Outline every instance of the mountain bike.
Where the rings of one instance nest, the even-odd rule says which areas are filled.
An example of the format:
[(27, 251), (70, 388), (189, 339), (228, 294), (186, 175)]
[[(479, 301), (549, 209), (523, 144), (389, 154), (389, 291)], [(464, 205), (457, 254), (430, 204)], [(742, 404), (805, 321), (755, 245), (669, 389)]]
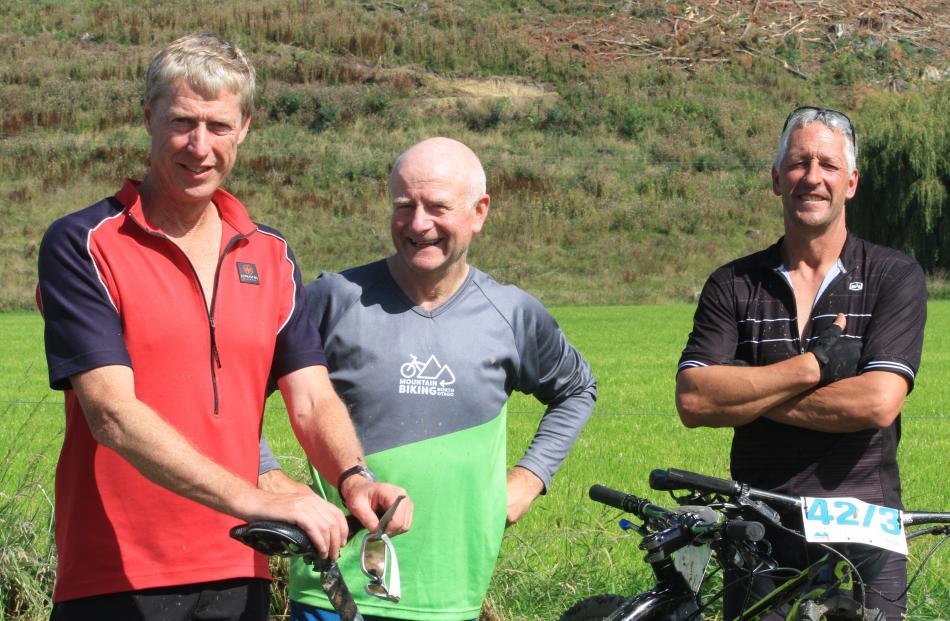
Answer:
[[(590, 499), (635, 515), (643, 524), (620, 520), (621, 529), (637, 531), (642, 537), (639, 548), (647, 552), (644, 560), (652, 569), (656, 585), (634, 597), (603, 593), (580, 601), (562, 615), (561, 621), (589, 621), (603, 619), (614, 621), (682, 621), (703, 619), (703, 613), (714, 603), (721, 600), (724, 588), (709, 595), (709, 578), (719, 571), (740, 570), (747, 576), (770, 575), (777, 583), (775, 590), (746, 604), (739, 618), (748, 621), (759, 620), (779, 610), (786, 620), (818, 621), (829, 617), (862, 621), (882, 621), (883, 613), (865, 605), (859, 569), (839, 552), (825, 544), (826, 555), (804, 569), (781, 568), (772, 557), (764, 523), (805, 537), (781, 524), (778, 509), (802, 509), (803, 499), (754, 488), (742, 483), (674, 469), (651, 472), (650, 484), (653, 489), (672, 492), (684, 490), (688, 493), (673, 497), (680, 506), (668, 510), (638, 497), (598, 485), (590, 488)], [(897, 520), (900, 536), (908, 540), (927, 535), (942, 536), (924, 558), (907, 587), (912, 585), (926, 562), (950, 535), (950, 513), (917, 512), (888, 509), (881, 517), (889, 528)], [(821, 513), (821, 502), (805, 508), (823, 523), (827, 516)], [(930, 525), (914, 532), (905, 532), (904, 526)]]

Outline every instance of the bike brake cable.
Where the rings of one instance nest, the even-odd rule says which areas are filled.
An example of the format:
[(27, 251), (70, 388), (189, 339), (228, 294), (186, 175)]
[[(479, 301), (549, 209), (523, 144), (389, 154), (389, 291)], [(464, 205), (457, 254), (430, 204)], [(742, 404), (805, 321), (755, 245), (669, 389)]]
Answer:
[(928, 563), (930, 559), (936, 552), (950, 537), (950, 533), (948, 533), (935, 543), (923, 558), (916, 569), (913, 576), (909, 581), (903, 592), (892, 600), (876, 589), (870, 588), (887, 601), (893, 603), (905, 596), (918, 578), (924, 567)]

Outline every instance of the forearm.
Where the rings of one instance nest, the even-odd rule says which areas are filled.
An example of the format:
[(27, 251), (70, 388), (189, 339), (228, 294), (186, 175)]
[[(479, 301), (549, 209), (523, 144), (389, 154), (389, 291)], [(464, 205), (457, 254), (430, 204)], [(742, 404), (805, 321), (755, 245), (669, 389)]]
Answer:
[(507, 479), (507, 509), (506, 526), (510, 526), (518, 521), (529, 509), (532, 503), (544, 490), (545, 484), (533, 471), (520, 466), (515, 466), (509, 473)]
[(820, 380), (820, 369), (817, 359), (811, 354), (803, 354), (774, 364), (760, 367), (751, 367), (720, 365), (684, 369), (677, 375), (676, 388), (676, 405), (682, 422), (688, 427), (731, 427), (740, 426), (751, 422), (785, 402), (816, 386)]
[(302, 483), (294, 480), (284, 473), (284, 471), (279, 469), (273, 469), (259, 475), (258, 480), (258, 488), (265, 491), (273, 493), (306, 493), (311, 491), (309, 487)]
[(517, 465), (532, 472), (541, 480), (545, 489), (550, 486), (551, 480), (582, 431), (591, 415), (595, 404), (595, 389), (591, 388), (569, 398), (560, 403), (550, 405), (541, 420), (531, 444)]
[(336, 394), (328, 378), (324, 367), (309, 367), (289, 374), (278, 381), (295, 434), (310, 461), (324, 478), (335, 485), (340, 474), (353, 465), (365, 463), (362, 449), (345, 406)]
[(899, 413), (907, 392), (907, 382), (903, 377), (889, 372), (872, 371), (861, 375), (841, 380), (795, 397), (766, 412), (765, 417), (776, 422), (823, 432), (849, 432), (884, 428), (892, 424)]
[(82, 406), (93, 437), (101, 444), (115, 451), (149, 480), (169, 490), (221, 512), (243, 518), (255, 514), (254, 485), (222, 467), (196, 450), (180, 433), (149, 407), (134, 397), (132, 373), (128, 367), (103, 367), (72, 377), (71, 381)]

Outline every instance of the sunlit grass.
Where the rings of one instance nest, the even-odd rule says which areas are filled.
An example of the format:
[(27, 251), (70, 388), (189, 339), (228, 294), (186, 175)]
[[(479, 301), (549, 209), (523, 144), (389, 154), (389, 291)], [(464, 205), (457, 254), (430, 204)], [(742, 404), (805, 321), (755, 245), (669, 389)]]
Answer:
[[(653, 468), (677, 467), (718, 476), (728, 476), (729, 430), (687, 430), (678, 423), (673, 404), (674, 368), (691, 325), (693, 305), (589, 307), (556, 308), (554, 314), (570, 339), (588, 358), (598, 379), (599, 397), (595, 414), (554, 481), (550, 492), (538, 501), (525, 519), (508, 531), (490, 591), (490, 610), (502, 619), (554, 618), (575, 601), (597, 592), (634, 593), (649, 584), (634, 535), (621, 532), (616, 525), (618, 514), (586, 499), (589, 486), (597, 482), (664, 503), (665, 496), (649, 490), (646, 477)], [(5, 432), (0, 439), (0, 536), (10, 537), (15, 524), (29, 523), (26, 541), (36, 558), (15, 573), (21, 578), (36, 572), (35, 593), (50, 588), (47, 532), (52, 478), (62, 432), (62, 395), (48, 390), (39, 315), (35, 313), (0, 314), (0, 326), (7, 337), (0, 363), (0, 396)], [(905, 505), (916, 510), (950, 510), (950, 495), (945, 484), (945, 455), (950, 453), (950, 416), (944, 406), (950, 396), (950, 344), (941, 336), (950, 324), (950, 301), (930, 302), (923, 363), (916, 388), (905, 403), (900, 453)], [(265, 432), (288, 472), (304, 477), (304, 461), (278, 397), (270, 400), (265, 418)], [(941, 551), (925, 570), (921, 583), (912, 593), (912, 602), (920, 602), (921, 614), (950, 615), (946, 597), (950, 555)], [(533, 399), (516, 393), (509, 403), (509, 463), (515, 463), (530, 440), (543, 409)], [(912, 547), (912, 562), (926, 550), (922, 541)]]

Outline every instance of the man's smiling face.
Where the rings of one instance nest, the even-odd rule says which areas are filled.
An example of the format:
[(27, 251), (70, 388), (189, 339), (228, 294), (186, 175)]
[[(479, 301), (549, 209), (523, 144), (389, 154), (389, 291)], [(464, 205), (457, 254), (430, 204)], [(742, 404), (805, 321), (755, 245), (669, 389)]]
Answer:
[(145, 122), (151, 138), (149, 177), (153, 179), (164, 200), (177, 205), (205, 205), (227, 177), (235, 163), (238, 145), (245, 139), (251, 118), (242, 118), (239, 95), (225, 90), (212, 97), (199, 93), (187, 81), (178, 81), (151, 105), (145, 105)]
[(487, 195), (475, 196), (472, 191), (469, 172), (450, 158), (436, 162), (429, 157), (413, 154), (401, 163), (390, 179), (390, 192), (392, 201), (391, 234), (397, 257), (411, 273), (431, 275), (445, 275), (467, 266), (466, 257), (471, 240), (481, 231), (488, 209)]
[(773, 192), (782, 199), (786, 227), (825, 230), (838, 223), (843, 224), (845, 201), (855, 195), (859, 173), (855, 170), (849, 173), (845, 153), (846, 136), (819, 122), (813, 122), (805, 126), (794, 129), (789, 135), (787, 150), (779, 170), (772, 169)]

